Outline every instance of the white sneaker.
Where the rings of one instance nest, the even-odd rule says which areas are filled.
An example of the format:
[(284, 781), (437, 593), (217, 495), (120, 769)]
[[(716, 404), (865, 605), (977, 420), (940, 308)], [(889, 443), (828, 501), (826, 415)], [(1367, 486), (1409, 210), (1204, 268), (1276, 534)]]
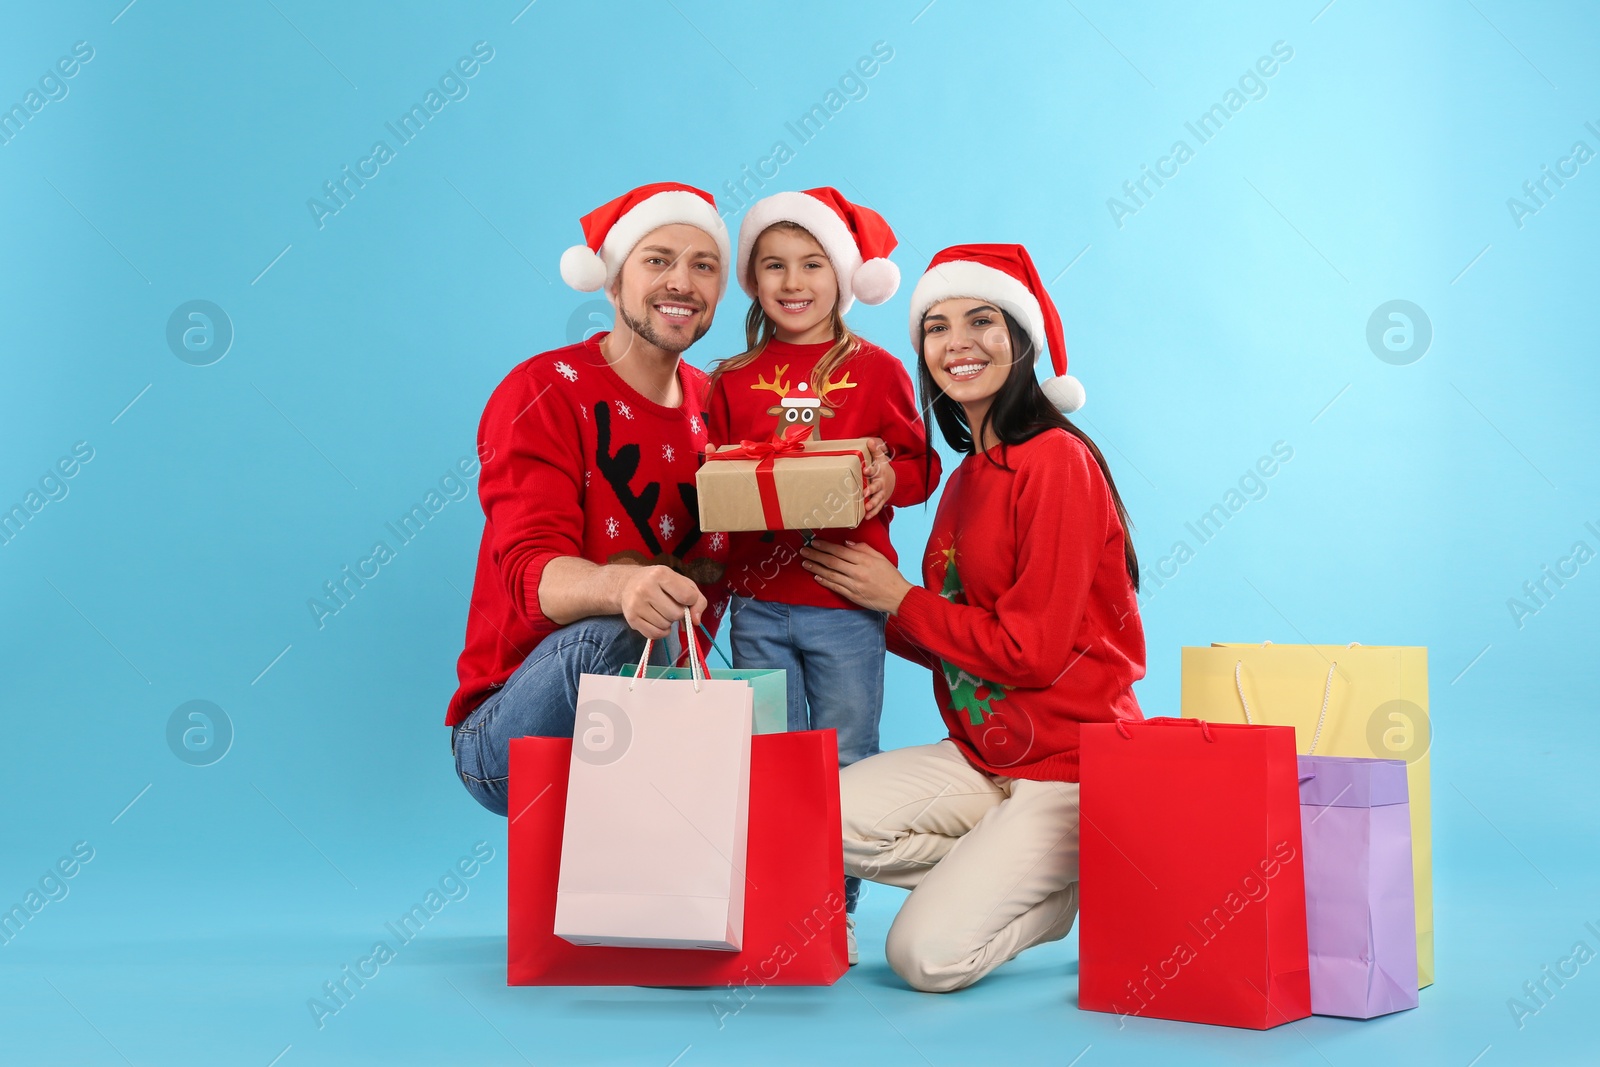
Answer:
[(847, 959), (849, 966), (856, 966), (859, 962), (859, 952), (856, 931), (856, 924), (853, 916), (847, 915), (846, 920), (847, 946)]

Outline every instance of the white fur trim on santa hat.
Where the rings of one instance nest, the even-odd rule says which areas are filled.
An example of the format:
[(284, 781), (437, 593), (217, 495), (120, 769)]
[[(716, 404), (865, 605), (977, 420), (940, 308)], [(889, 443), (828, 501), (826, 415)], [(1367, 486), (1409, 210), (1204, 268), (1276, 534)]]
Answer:
[[(886, 296), (879, 300), (870, 299), (856, 289), (854, 282), (862, 263), (861, 254), (853, 236), (843, 220), (827, 205), (806, 193), (787, 191), (764, 198), (753, 205), (746, 213), (740, 227), (738, 248), (737, 269), (741, 287), (753, 300), (757, 294), (750, 266), (754, 246), (761, 233), (777, 222), (792, 222), (805, 228), (822, 247), (835, 273), (839, 288), (838, 309), (840, 314), (846, 313), (858, 295), (868, 304), (881, 303)], [(894, 268), (896, 285), (898, 281), (898, 268)]]
[(1043, 382), (1041, 387), (1046, 397), (1056, 409), (1064, 414), (1071, 414), (1083, 407), (1086, 397), (1085, 391), (1079, 380), (1070, 375), (1053, 376)]
[(990, 301), (1009, 314), (1026, 330), (1034, 345), (1036, 361), (1041, 355), (1049, 359), (1042, 311), (1037, 300), (1024, 284), (1001, 270), (970, 261), (951, 261), (931, 268), (919, 281), (912, 294), (909, 324), (913, 349), (920, 353), (923, 339), (922, 318), (930, 307), (945, 300), (957, 298), (980, 299)]
[[(1043, 314), (1037, 299), (1020, 281), (1000, 270), (970, 261), (952, 261), (930, 268), (914, 289), (911, 301), (910, 334), (914, 349), (920, 353), (923, 339), (922, 318), (932, 306), (948, 299), (964, 298), (990, 301), (1009, 314), (1026, 330), (1034, 345), (1036, 362), (1041, 357), (1049, 359)], [(1068, 415), (1082, 407), (1087, 396), (1079, 381), (1069, 374), (1049, 377), (1040, 385), (1048, 400), (1061, 412)]]
[[(656, 229), (673, 224), (687, 224), (701, 229), (714, 239), (722, 260), (721, 293), (726, 291), (729, 266), (733, 257), (726, 225), (713, 206), (697, 194), (678, 190), (667, 190), (648, 197), (622, 215), (613, 225), (604, 240), (598, 256), (605, 269), (603, 285), (613, 282), (622, 264), (644, 237)], [(577, 265), (580, 258), (575, 247), (562, 255), (562, 276), (569, 284), (581, 291), (592, 291), (600, 286), (587, 287), (579, 284), (566, 274), (570, 255), (579, 282), (592, 280), (592, 267)]]
[(564, 281), (573, 289), (584, 292), (592, 292), (600, 289), (606, 282), (608, 273), (605, 262), (586, 245), (576, 245), (566, 250), (560, 258), (560, 274)]
[(879, 305), (891, 298), (897, 290), (901, 279), (900, 269), (889, 258), (877, 258), (865, 261), (856, 271), (851, 283), (854, 296), (869, 305)]

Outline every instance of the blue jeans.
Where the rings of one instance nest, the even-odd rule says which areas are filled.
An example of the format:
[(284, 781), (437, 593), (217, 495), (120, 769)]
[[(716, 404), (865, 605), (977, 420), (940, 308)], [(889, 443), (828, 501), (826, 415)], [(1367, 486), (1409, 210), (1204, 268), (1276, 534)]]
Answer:
[[(522, 736), (572, 737), (579, 681), (582, 674), (616, 675), (626, 665), (637, 662), (646, 639), (628, 626), (621, 616), (597, 616), (572, 623), (549, 634), (497, 690), (452, 729), (452, 748), (458, 773), (470, 794), (484, 807), (500, 815), (507, 815), (509, 741)], [(652, 663), (668, 663), (670, 651), (659, 641), (652, 651)]]
[[(788, 730), (835, 729), (841, 768), (879, 753), (879, 729), (884, 693), (886, 615), (879, 611), (829, 608), (769, 602), (735, 596), (729, 611), (731, 643), (735, 668), (783, 669), (787, 672)], [(846, 877), (846, 910), (853, 913), (860, 888), (859, 878)]]

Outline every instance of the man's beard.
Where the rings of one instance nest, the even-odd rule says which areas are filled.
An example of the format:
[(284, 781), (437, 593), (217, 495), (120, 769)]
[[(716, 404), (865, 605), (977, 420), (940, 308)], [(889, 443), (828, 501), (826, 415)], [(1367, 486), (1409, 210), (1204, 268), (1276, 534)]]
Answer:
[(637, 318), (619, 303), (617, 309), (617, 313), (633, 332), (647, 342), (667, 352), (680, 353), (701, 339), (709, 329), (710, 323), (702, 322), (688, 342), (679, 343), (676, 339), (662, 336), (651, 323), (648, 316), (650, 305), (648, 300), (644, 304), (646, 314), (641, 318)]

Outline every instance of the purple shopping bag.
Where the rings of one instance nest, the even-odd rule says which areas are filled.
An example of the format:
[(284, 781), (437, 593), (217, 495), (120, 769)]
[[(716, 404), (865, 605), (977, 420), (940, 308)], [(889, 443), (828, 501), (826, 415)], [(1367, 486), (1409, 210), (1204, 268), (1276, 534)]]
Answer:
[(1298, 761), (1310, 963), (1311, 1005), (1313, 1014), (1368, 1018), (1418, 1006), (1418, 993), (1412, 850), (1405, 761), (1329, 756), (1299, 756)]

